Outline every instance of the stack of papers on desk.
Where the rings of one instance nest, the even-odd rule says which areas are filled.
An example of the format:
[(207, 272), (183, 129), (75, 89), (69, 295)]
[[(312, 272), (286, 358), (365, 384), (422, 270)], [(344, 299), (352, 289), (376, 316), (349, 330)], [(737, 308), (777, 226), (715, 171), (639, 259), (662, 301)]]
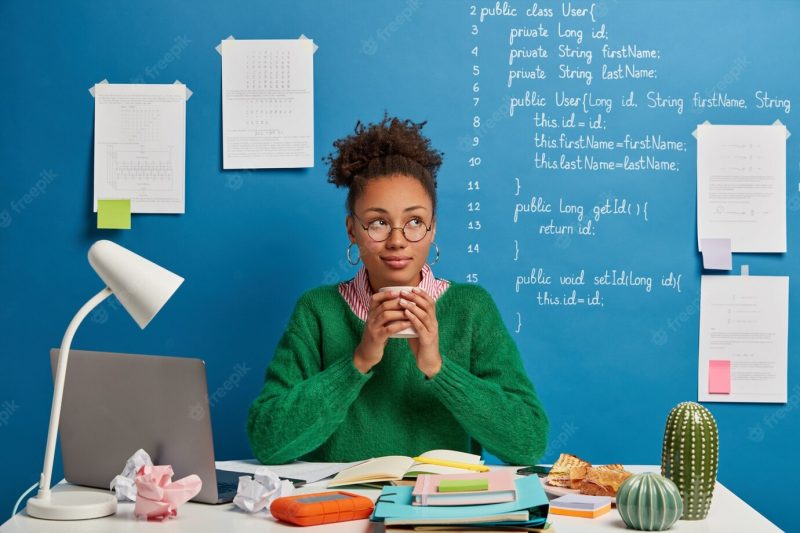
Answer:
[(375, 509), (370, 519), (377, 522), (384, 522), (386, 527), (399, 526), (442, 526), (451, 525), (510, 526), (530, 528), (545, 526), (549, 507), (548, 500), (537, 476), (529, 476), (515, 480), (517, 497), (513, 502), (479, 505), (437, 506), (413, 506), (412, 486), (398, 486), (384, 487), (376, 502)]

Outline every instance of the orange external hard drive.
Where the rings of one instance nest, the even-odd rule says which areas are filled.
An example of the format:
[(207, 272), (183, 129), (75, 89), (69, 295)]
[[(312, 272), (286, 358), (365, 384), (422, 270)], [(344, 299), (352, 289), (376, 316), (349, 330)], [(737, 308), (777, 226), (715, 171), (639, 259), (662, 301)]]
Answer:
[(275, 499), (270, 506), (270, 512), (277, 519), (301, 526), (309, 526), (369, 518), (374, 508), (373, 502), (367, 497), (343, 491), (331, 491), (282, 497)]

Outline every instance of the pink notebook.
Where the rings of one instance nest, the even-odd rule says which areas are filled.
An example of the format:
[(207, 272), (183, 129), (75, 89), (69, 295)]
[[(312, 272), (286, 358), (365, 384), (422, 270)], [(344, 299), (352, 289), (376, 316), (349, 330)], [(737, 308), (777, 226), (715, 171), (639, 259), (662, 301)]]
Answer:
[[(458, 505), (473, 505), (512, 502), (516, 499), (516, 490), (514, 480), (514, 471), (510, 469), (499, 469), (484, 473), (459, 474), (451, 475), (423, 474), (419, 475), (412, 494), (413, 498), (412, 505), (433, 506)], [(479, 479), (488, 479), (488, 490), (456, 492), (438, 492), (438, 485), (440, 481), (445, 479), (450, 480)]]

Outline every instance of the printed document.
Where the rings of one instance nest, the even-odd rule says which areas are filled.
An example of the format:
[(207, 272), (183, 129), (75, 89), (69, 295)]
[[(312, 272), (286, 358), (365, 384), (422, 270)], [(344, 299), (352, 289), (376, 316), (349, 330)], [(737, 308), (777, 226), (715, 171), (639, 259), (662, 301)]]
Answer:
[(94, 211), (97, 212), (97, 199), (123, 200), (131, 199), (131, 213), (185, 213), (185, 164), (186, 86), (181, 84), (104, 84), (95, 84), (94, 196)]
[(786, 252), (786, 129), (784, 125), (754, 126), (701, 124), (697, 129), (697, 214), (698, 240), (711, 238), (720, 239), (731, 238), (731, 252)]
[(314, 167), (313, 107), (313, 62), (314, 42), (308, 39), (284, 40), (230, 40), (221, 42), (222, 69), (223, 169), (285, 168)]
[(701, 278), (701, 292), (698, 396), (700, 402), (745, 402), (786, 403), (787, 397), (789, 278), (785, 276), (732, 276), (706, 275)]

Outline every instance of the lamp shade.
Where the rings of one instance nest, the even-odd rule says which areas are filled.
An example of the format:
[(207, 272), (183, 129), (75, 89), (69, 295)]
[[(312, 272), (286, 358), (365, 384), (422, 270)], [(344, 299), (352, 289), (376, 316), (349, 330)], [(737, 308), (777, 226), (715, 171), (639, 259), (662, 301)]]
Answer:
[(185, 279), (128, 250), (108, 240), (100, 240), (93, 244), (88, 253), (89, 263), (141, 328), (144, 329), (150, 321), (170, 298)]

